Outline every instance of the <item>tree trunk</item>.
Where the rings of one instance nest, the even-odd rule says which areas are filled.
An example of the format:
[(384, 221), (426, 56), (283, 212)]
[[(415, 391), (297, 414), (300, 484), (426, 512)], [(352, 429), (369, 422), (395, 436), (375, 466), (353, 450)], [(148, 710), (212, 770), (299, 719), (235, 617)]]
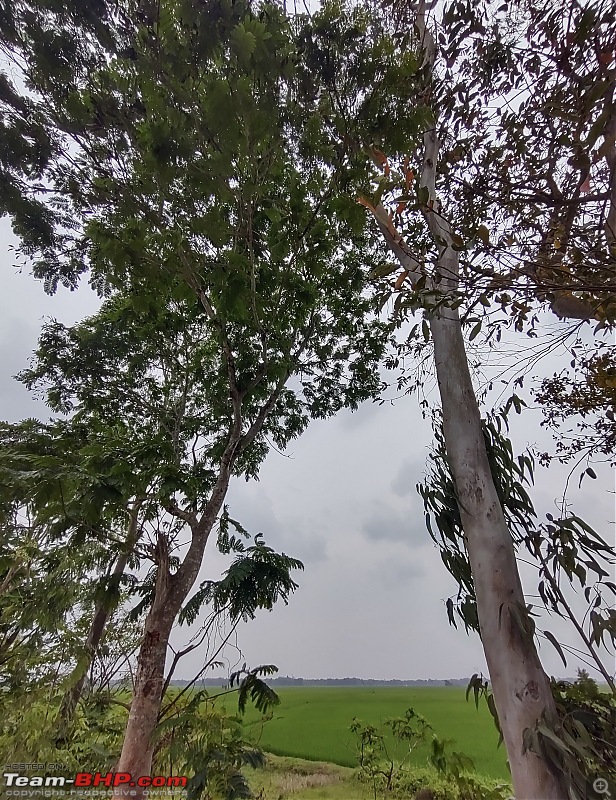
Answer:
[[(169, 573), (168, 542), (161, 534), (157, 548), (158, 568), (154, 599), (144, 625), (144, 635), (140, 648), (134, 690), (121, 753), (115, 772), (130, 774), (133, 782), (143, 776), (149, 776), (152, 767), (153, 739), (161, 707), (167, 648), (171, 631), (176, 618), (199, 574), (206, 545), (224, 501), (229, 483), (232, 465), (241, 435), (241, 422), (237, 421), (222, 459), (219, 476), (203, 515), (199, 520), (190, 512), (181, 511), (175, 504), (169, 506), (167, 511), (184, 519), (191, 528), (192, 537), (190, 546), (176, 574)], [(118, 800), (124, 800), (126, 787), (120, 785), (112, 796)], [(134, 786), (135, 799), (144, 800), (144, 789)]]
[[(65, 742), (69, 739), (74, 712), (81, 697), (87, 674), (90, 668), (103, 635), (108, 620), (115, 608), (103, 598), (97, 603), (85, 644), (85, 648), (89, 658), (88, 662), (83, 668), (82, 674), (74, 685), (65, 692), (57, 719), (58, 731), (56, 739), (56, 745)], [(126, 568), (129, 556), (133, 551), (140, 535), (138, 514), (143, 502), (143, 498), (137, 498), (130, 510), (130, 522), (125, 542), (111, 574), (111, 584), (109, 588), (117, 589)]]
[(442, 407), (445, 444), (455, 486), (474, 582), (481, 636), (488, 667), (492, 689), (510, 765), (514, 792), (517, 800), (562, 800), (567, 794), (563, 784), (541, 757), (529, 752), (523, 753), (523, 730), (533, 726), (544, 713), (550, 721), (556, 720), (556, 710), (548, 679), (542, 668), (532, 636), (521, 630), (516, 620), (515, 608), (525, 610), (525, 600), (517, 567), (512, 539), (507, 526), (491, 473), (482, 432), (479, 409), (472, 383), (457, 311), (446, 309), (431, 320), (435, 360)]
[[(76, 707), (81, 697), (86, 677), (94, 659), (108, 620), (114, 609), (106, 605), (102, 599), (96, 606), (95, 611), (86, 640), (85, 647), (90, 662), (84, 666), (81, 676), (75, 684), (67, 690), (64, 696), (58, 718), (59, 731), (57, 741), (67, 739), (70, 727)], [(128, 553), (119, 556), (111, 576), (112, 581), (119, 578), (123, 575), (128, 559)]]
[[(512, 783), (517, 800), (565, 800), (567, 796), (563, 781), (555, 775), (546, 760), (531, 752), (523, 753), (523, 731), (536, 724), (543, 713), (549, 721), (556, 721), (556, 710), (548, 679), (543, 670), (532, 637), (520, 630), (515, 616), (524, 617), (526, 606), (511, 538), (490, 469), (481, 426), (480, 412), (472, 384), (458, 311), (441, 307), (430, 319), (436, 368), (442, 407), (445, 445), (457, 495), (475, 589), (480, 630), (495, 702), (511, 769)], [(427, 209), (425, 213), (432, 235), (447, 243), (439, 246), (438, 272), (444, 276), (437, 288), (447, 293), (457, 288), (459, 268), (458, 254), (451, 246), (449, 225), (444, 218)], [(415, 284), (424, 267), (413, 258), (401, 236), (395, 231), (383, 206), (379, 204), (373, 211), (387, 244)], [(433, 131), (426, 135), (426, 161), (431, 172), (436, 164), (437, 141)], [(426, 169), (423, 177), (434, 195), (433, 185)]]
[[(120, 758), (115, 772), (130, 774), (134, 783), (140, 777), (150, 775), (152, 765), (153, 745), (152, 740), (157, 724), (161, 705), (167, 647), (170, 635), (177, 612), (174, 607), (167, 607), (154, 604), (146, 618), (143, 640), (140, 649), (135, 683), (128, 722)], [(118, 792), (113, 796), (124, 798), (125, 786), (120, 786)], [(140, 800), (144, 797), (143, 790), (135, 786), (136, 796)]]

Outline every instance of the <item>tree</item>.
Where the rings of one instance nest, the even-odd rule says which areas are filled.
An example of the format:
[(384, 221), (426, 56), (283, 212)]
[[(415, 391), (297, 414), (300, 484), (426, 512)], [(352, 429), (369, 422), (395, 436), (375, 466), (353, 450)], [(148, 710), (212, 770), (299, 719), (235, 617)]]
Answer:
[[(491, 469), (465, 349), (462, 324), (473, 324), (470, 339), (478, 335), (490, 312), (505, 310), (516, 329), (533, 335), (539, 318), (530, 317), (533, 302), (547, 303), (559, 318), (596, 319), (604, 331), (613, 324), (614, 198), (613, 86), (613, 17), (602, 4), (576, 5), (563, 17), (562, 8), (453, 2), (440, 7), (438, 25), (432, 15), (437, 4), (388, 3), (393, 21), (382, 22), (401, 42), (398, 73), (384, 74), (377, 90), (365, 84), (357, 49), (370, 61), (371, 49), (357, 34), (357, 17), (330, 33), (324, 30), (325, 11), (314, 25), (308, 58), (313, 80), (329, 98), (329, 125), (355, 139), (356, 149), (378, 166), (377, 191), (363, 191), (358, 200), (372, 212), (397, 264), (373, 273), (377, 278), (399, 273), (383, 292), (383, 303), (395, 295), (394, 315), (401, 320), (409, 311), (424, 310), (421, 334), (432, 341), (442, 409), (443, 435), (476, 594), (478, 621), (511, 768), (517, 797), (565, 797), (567, 788), (544, 754), (526, 747), (524, 735), (544, 719), (558, 728), (555, 704), (535, 648), (511, 538)], [(408, 89), (406, 134), (424, 130), (405, 150), (387, 128), (371, 132), (365, 120), (390, 89), (392, 80), (405, 81)], [(588, 171), (592, 163), (597, 192), (589, 195)], [(501, 318), (489, 331), (499, 341)], [(603, 105), (594, 106), (591, 98), (605, 98)], [(592, 35), (593, 49), (584, 46)]]
[[(104, 572), (114, 545), (100, 540), (112, 532), (116, 520), (97, 512), (97, 529), (87, 550), (82, 549), (87, 530), (92, 530), (92, 495), (95, 491), (96, 478), (88, 474), (84, 464), (80, 470), (73, 459), (78, 451), (79, 433), (70, 434), (63, 425), (43, 425), (33, 420), (27, 420), (20, 425), (1, 425), (2, 455), (0, 462), (0, 529), (2, 537), (2, 591), (0, 596), (2, 637), (2, 685), (9, 688), (36, 683), (56, 669), (55, 660), (65, 661), (71, 658), (66, 652), (76, 647), (76, 636), (68, 633), (77, 620), (68, 618), (74, 611), (77, 619), (86, 614), (97, 593), (89, 580), (90, 575)], [(58, 642), (66, 634), (65, 653), (58, 656)], [(54, 648), (55, 658), (50, 657), (49, 650)]]
[[(141, 776), (150, 772), (153, 733), (159, 716), (168, 636), (196, 581), (206, 547), (233, 475), (255, 477), (270, 440), (280, 449), (303, 430), (311, 417), (323, 417), (375, 394), (380, 386), (376, 366), (386, 345), (386, 326), (365, 320), (373, 305), (365, 289), (364, 263), (378, 264), (384, 255), (368, 245), (360, 209), (340, 200), (336, 192), (345, 181), (341, 153), (323, 136), (316, 110), (298, 101), (293, 40), (282, 11), (274, 5), (161, 3), (155, 8), (123, 6), (96, 21), (76, 7), (13, 3), (0, 22), (1, 41), (6, 55), (22, 69), (30, 92), (20, 92), (4, 77), (5, 137), (23, 146), (23, 159), (5, 160), (6, 206), (35, 272), (51, 291), (61, 282), (73, 287), (87, 269), (92, 283), (110, 297), (98, 316), (71, 330), (52, 323), (44, 332), (36, 366), (25, 378), (28, 386), (46, 385), (49, 404), (89, 429), (94, 437), (92, 457), (106, 477), (106, 487), (121, 505), (146, 497), (140, 512), (151, 523), (163, 512), (150, 553), (154, 565), (131, 709), (118, 770)], [(260, 605), (267, 607), (294, 588), (278, 571), (286, 565), (261, 548), (254, 553)], [(174, 551), (179, 533), (189, 530), (188, 548)], [(33, 155), (33, 139), (44, 144)]]
[[(27, 683), (22, 676), (5, 701), (23, 702), (24, 691), (46, 703), (47, 718), (38, 720), (35, 745), (40, 753), (62, 749), (69, 764), (79, 748), (88, 753), (88, 734), (93, 738), (97, 763), (107, 747), (113, 755), (114, 737), (96, 745), (96, 729), (105, 729), (105, 721), (91, 722), (93, 712), (104, 716), (112, 703), (127, 708), (120, 689), (110, 687), (108, 676), (96, 691), (91, 686), (78, 715), (75, 708), (86, 682), (102, 659), (98, 647), (111, 641), (108, 621), (114, 612), (112, 631), (126, 615), (126, 602), (132, 605), (123, 633), (128, 647), (130, 633), (152, 606), (160, 571), (159, 552), (165, 547), (171, 572), (181, 560), (175, 555), (183, 525), (164, 512), (170, 474), (191, 484), (196, 498), (205, 488), (204, 466), (195, 453), (197, 449), (211, 459), (208, 443), (195, 441), (190, 432), (212, 426), (211, 407), (203, 406), (206, 387), (199, 380), (213, 381), (204, 366), (203, 341), (197, 339), (202, 375), (193, 374), (195, 349), (188, 339), (200, 326), (182, 330), (188, 315), (171, 313), (150, 323), (161, 337), (146, 337), (147, 327), (135, 313), (122, 329), (109, 325), (109, 307), (117, 311), (118, 299), (114, 297), (97, 316), (70, 330), (52, 323), (43, 331), (40, 356), (23, 380), (46, 385), (56, 411), (74, 404), (78, 407), (69, 421), (43, 426), (34, 422), (5, 427), (1, 480), (8, 501), (26, 495), (32, 530), (44, 527), (48, 540), (41, 545), (41, 567), (34, 576), (32, 558), (29, 577), (38, 589), (26, 607), (26, 583), (12, 578), (21, 598), (21, 619), (12, 611), (12, 623), (38, 616), (46, 594), (57, 597), (47, 625), (47, 650), (35, 656), (47, 661), (45, 673)], [(179, 658), (200, 646), (229, 619), (229, 631), (208, 659), (206, 670), (242, 619), (253, 617), (259, 608), (270, 608), (297, 588), (289, 573), (302, 563), (270, 550), (258, 536), (250, 547), (228, 532), (233, 524), (244, 537), (249, 534), (223, 510), (220, 522), (218, 549), (237, 558), (221, 581), (207, 581), (181, 610), (180, 623), (193, 623), (207, 605), (212, 606), (196, 642), (177, 652), (164, 679), (161, 696), (166, 692)], [(173, 397), (186, 389), (184, 379), (188, 373), (194, 382), (200, 406), (189, 401), (181, 414), (172, 404), (174, 429), (187, 436), (191, 463), (174, 461), (185, 451), (165, 452), (165, 411)], [(160, 708), (152, 738), (153, 755), (165, 755), (160, 735), (180, 713), (182, 721), (196, 702), (187, 688)], [(239, 683), (240, 702), (248, 691), (259, 708), (278, 700), (253, 670)], [(192, 753), (189, 766), (195, 767), (198, 741), (205, 718), (199, 717), (190, 736), (178, 737)], [(36, 670), (39, 662), (22, 647), (18, 653), (22, 670)], [(123, 573), (129, 561), (134, 568), (152, 565), (145, 575)], [(102, 566), (108, 569), (96, 583), (88, 575)], [(119, 721), (117, 714), (107, 727), (107, 735)], [(203, 753), (198, 772), (208, 761)], [(172, 334), (176, 334), (183, 337), (183, 348)], [(65, 630), (72, 620), (71, 637)], [(20, 546), (28, 545), (22, 533)], [(157, 437), (156, 423), (163, 429)], [(128, 533), (123, 537), (122, 521)]]
[[(604, 753), (595, 748), (596, 731), (606, 724), (606, 715), (616, 699), (616, 689), (610, 665), (610, 657), (616, 638), (616, 614), (610, 602), (616, 591), (611, 572), (615, 559), (614, 548), (575, 514), (564, 512), (556, 518), (549, 512), (542, 524), (526, 489), (533, 484), (534, 460), (527, 452), (516, 457), (507, 435), (507, 411), (503, 409), (500, 414), (482, 421), (488, 459), (517, 554), (537, 568), (537, 588), (528, 607), (529, 618), (520, 625), (527, 625), (529, 635), (544, 639), (554, 646), (566, 667), (566, 653), (571, 652), (594, 667), (603, 677), (608, 689), (595, 707), (597, 717), (593, 720), (591, 704), (584, 715), (572, 714), (566, 687), (561, 681), (550, 680), (557, 702), (559, 725), (557, 731), (547, 728), (544, 720), (524, 732), (525, 744), (542, 753), (566, 778), (570, 796), (588, 796), (597, 774), (608, 776), (612, 771), (608, 736)], [(468, 559), (454, 485), (447, 459), (442, 432), (436, 428), (436, 445), (430, 456), (431, 468), (426, 480), (418, 489), (424, 500), (429, 531), (440, 550), (444, 564), (459, 584), (457, 597), (446, 600), (450, 624), (457, 626), (456, 618), (463, 620), (466, 630), (479, 631), (476, 599), (472, 572)], [(568, 620), (581, 640), (580, 647), (572, 647), (538, 625), (536, 609), (542, 607), (551, 615)], [(466, 693), (474, 689), (476, 702), (483, 693), (502, 737), (502, 730), (493, 696), (486, 681), (474, 675)], [(575, 613), (568, 596), (572, 588), (586, 600), (586, 607)], [(579, 683), (582, 690), (599, 699), (599, 693), (593, 680)]]

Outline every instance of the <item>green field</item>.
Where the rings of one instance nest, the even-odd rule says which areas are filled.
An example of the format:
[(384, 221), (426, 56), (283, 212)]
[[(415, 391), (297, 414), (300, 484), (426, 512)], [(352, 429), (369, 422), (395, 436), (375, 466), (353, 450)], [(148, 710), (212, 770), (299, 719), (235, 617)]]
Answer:
[[(265, 750), (278, 755), (330, 762), (345, 766), (357, 766), (353, 736), (348, 728), (354, 716), (366, 723), (378, 724), (389, 717), (402, 716), (407, 708), (411, 707), (424, 716), (439, 736), (455, 740), (454, 748), (474, 758), (477, 773), (496, 778), (509, 779), (504, 748), (497, 748), (498, 735), (488, 709), (480, 702), (478, 711), (472, 700), (466, 702), (464, 689), (457, 687), (418, 688), (360, 687), (337, 688), (329, 687), (295, 687), (277, 689), (282, 703), (274, 709), (274, 718), (264, 726), (262, 733), (255, 727), (255, 736), (260, 735), (259, 744)], [(412, 763), (425, 764), (428, 751), (424, 748), (415, 751)], [(246, 722), (256, 721), (259, 715), (253, 709), (246, 714)]]

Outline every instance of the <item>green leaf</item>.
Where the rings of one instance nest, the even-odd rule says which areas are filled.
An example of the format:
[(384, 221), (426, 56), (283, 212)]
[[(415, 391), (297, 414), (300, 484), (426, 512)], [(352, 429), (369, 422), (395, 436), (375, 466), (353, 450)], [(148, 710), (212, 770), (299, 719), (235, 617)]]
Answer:
[(236, 54), (245, 62), (254, 54), (256, 46), (256, 36), (251, 32), (246, 30), (244, 23), (240, 23), (231, 33), (231, 38)]
[(482, 326), (482, 321), (478, 321), (471, 331), (469, 337), (469, 341), (472, 341), (477, 337), (481, 330)]
[(386, 263), (380, 265), (369, 273), (369, 278), (372, 279), (385, 277), (391, 274), (400, 270), (400, 265), (397, 263)]
[(550, 631), (545, 630), (543, 632), (546, 638), (550, 641), (557, 651), (561, 658), (565, 667), (567, 666), (566, 659), (564, 653), (560, 644), (554, 636)]
[(281, 212), (278, 208), (269, 208), (264, 211), (266, 215), (270, 220), (272, 222), (277, 223), (281, 221), (283, 216)]

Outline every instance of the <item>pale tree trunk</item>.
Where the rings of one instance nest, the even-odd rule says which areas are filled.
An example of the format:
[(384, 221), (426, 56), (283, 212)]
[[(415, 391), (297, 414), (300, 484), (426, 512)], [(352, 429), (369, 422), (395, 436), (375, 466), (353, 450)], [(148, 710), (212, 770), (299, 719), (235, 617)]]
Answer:
[[(547, 762), (534, 753), (523, 751), (523, 731), (535, 725), (543, 714), (552, 722), (556, 719), (556, 710), (548, 679), (542, 668), (532, 637), (519, 628), (515, 617), (523, 617), (526, 606), (511, 538), (491, 473), (482, 432), (479, 408), (473, 388), (457, 309), (442, 309), (430, 319), (436, 368), (442, 406), (445, 444), (457, 495), (475, 589), (480, 630), (495, 702), (511, 769), (513, 787), (517, 800), (564, 800), (567, 794), (561, 779), (555, 775)], [(385, 238), (403, 267), (416, 279), (422, 266), (412, 259), (400, 237), (392, 233), (391, 223), (380, 205), (375, 214)], [(440, 285), (441, 289), (453, 288), (457, 282), (458, 255), (449, 245), (441, 248), (438, 268), (449, 278)], [(448, 238), (447, 224), (432, 211), (431, 228), (437, 225), (439, 238)]]
[[(487, 662), (493, 693), (509, 761), (514, 792), (517, 800), (565, 800), (567, 793), (562, 779), (541, 756), (523, 749), (523, 731), (534, 726), (543, 715), (552, 724), (558, 719), (548, 678), (542, 668), (532, 635), (522, 629), (517, 620), (525, 619), (526, 605), (517, 566), (513, 544), (490, 469), (481, 424), (480, 413), (470, 374), (458, 311), (440, 306), (429, 318), (434, 347), (434, 356), (442, 407), (445, 447), (455, 487), (475, 589), (481, 638)], [(441, 215), (435, 189), (439, 143), (435, 129), (424, 133), (424, 150), (420, 184), (428, 189), (428, 202), (423, 208), (423, 215), (439, 251), (436, 273), (441, 276), (438, 284), (429, 288), (453, 297), (459, 283), (459, 256), (452, 246), (450, 225)], [(424, 267), (413, 256), (380, 203), (373, 211), (386, 241), (414, 285), (425, 272)], [(425, 2), (420, 2), (415, 22), (424, 53), (424, 65), (434, 66), (436, 47), (425, 20)]]
[[(457, 309), (441, 308), (430, 320), (436, 368), (442, 405), (445, 445), (459, 503), (459, 508), (474, 582), (481, 637), (486, 658), (495, 702), (511, 769), (512, 783), (517, 800), (563, 800), (568, 796), (562, 781), (552, 770), (546, 760), (529, 751), (523, 752), (523, 735), (525, 728), (533, 728), (543, 714), (551, 723), (556, 720), (556, 710), (548, 679), (542, 668), (532, 637), (519, 628), (516, 617), (523, 618), (526, 606), (516, 561), (512, 538), (507, 526), (491, 472), (485, 447), (478, 404), (473, 388)], [(457, 284), (458, 254), (451, 248), (447, 223), (434, 211), (426, 209), (426, 218), (433, 234), (449, 243), (440, 247), (438, 270), (447, 277), (437, 287), (442, 291), (451, 291)], [(422, 272), (422, 267), (409, 253), (402, 238), (395, 233), (384, 208), (380, 204), (374, 211), (388, 245), (414, 282)], [(433, 132), (426, 135), (427, 151), (425, 160), (435, 164), (436, 138)], [(424, 185), (432, 190), (427, 169)]]
[[(472, 384), (458, 312), (451, 309), (442, 309), (430, 319), (436, 368), (442, 406), (445, 444), (456, 492), (474, 583), (481, 637), (489, 672), (495, 702), (510, 765), (513, 787), (517, 800), (563, 800), (568, 796), (563, 783), (544, 759), (529, 751), (523, 752), (523, 731), (532, 728), (544, 714), (550, 723), (558, 719), (548, 679), (542, 668), (532, 636), (522, 631), (516, 620), (523, 617), (526, 606), (516, 561), (512, 538), (507, 526), (490, 469), (481, 424), (479, 408)], [(416, 279), (422, 268), (409, 254), (401, 238), (393, 233), (383, 206), (378, 206), (375, 214), (385, 238), (403, 267)], [(441, 248), (439, 266), (441, 274), (451, 276), (440, 285), (441, 289), (452, 288), (456, 282), (458, 255), (449, 245)], [(439, 230), (438, 237), (447, 238), (447, 225), (434, 214)]]
[(435, 362), (443, 413), (444, 439), (457, 497), (474, 583), (481, 637), (489, 672), (492, 689), (510, 765), (515, 796), (520, 800), (559, 800), (567, 796), (564, 786), (543, 759), (532, 753), (523, 751), (523, 731), (534, 726), (544, 713), (552, 724), (557, 718), (549, 681), (540, 663), (532, 635), (521, 630), (516, 618), (523, 618), (525, 603), (512, 540), (495, 487), (486, 452), (478, 405), (472, 384), (457, 311), (446, 310), (431, 320)]

